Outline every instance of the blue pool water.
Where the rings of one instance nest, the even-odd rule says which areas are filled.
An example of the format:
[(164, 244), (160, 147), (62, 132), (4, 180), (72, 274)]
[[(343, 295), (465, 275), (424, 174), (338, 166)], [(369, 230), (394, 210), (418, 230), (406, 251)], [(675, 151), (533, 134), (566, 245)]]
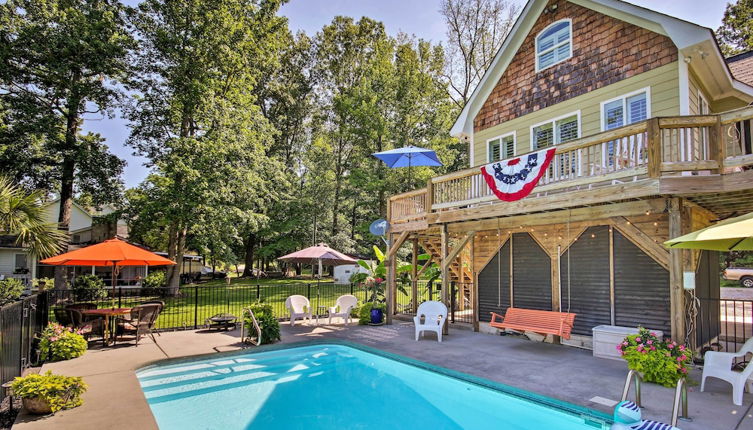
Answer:
[(344, 345), (312, 345), (263, 352), (210, 358), (175, 364), (151, 366), (138, 371), (137, 376), (160, 429), (381, 429), (423, 429), (592, 430), (606, 428), (603, 422), (583, 414), (556, 407), (557, 401), (538, 402), (460, 379), (423, 367)]

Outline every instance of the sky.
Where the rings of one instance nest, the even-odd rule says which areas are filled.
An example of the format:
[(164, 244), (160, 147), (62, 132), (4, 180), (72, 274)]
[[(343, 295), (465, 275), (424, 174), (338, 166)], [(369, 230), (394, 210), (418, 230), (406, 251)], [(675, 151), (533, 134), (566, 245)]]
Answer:
[[(403, 32), (437, 43), (445, 41), (445, 28), (443, 18), (439, 12), (440, 0), (292, 0), (281, 8), (280, 14), (288, 17), (291, 30), (296, 31), (303, 30), (311, 36), (338, 15), (352, 16), (357, 19), (366, 16), (383, 22), (389, 34), (394, 35)], [(114, 118), (90, 117), (85, 118), (84, 130), (99, 133), (104, 137), (112, 152), (127, 161), (123, 178), (127, 187), (135, 187), (148, 175), (148, 169), (143, 165), (146, 160), (132, 154), (133, 150), (124, 144), (129, 132), (127, 123), (119, 117)], [(727, 0), (633, 0), (631, 3), (651, 9), (714, 29), (720, 25), (723, 13)], [(513, 0), (522, 7), (524, 0)], [(136, 3), (130, 0), (129, 4)]]

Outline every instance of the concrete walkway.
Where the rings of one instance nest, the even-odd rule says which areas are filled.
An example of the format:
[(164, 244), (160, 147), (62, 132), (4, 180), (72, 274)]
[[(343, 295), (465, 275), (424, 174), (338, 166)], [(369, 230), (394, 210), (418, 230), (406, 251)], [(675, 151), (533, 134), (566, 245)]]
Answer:
[[(440, 345), (431, 334), (415, 343), (412, 324), (397, 322), (390, 326), (372, 327), (331, 325), (298, 325), (291, 328), (287, 323), (282, 326), (283, 344), (314, 339), (339, 339), (355, 342), (510, 385), (580, 405), (607, 412), (613, 409), (605, 403), (619, 400), (626, 371), (625, 362), (593, 358), (590, 351), (529, 341), (511, 336), (494, 336), (454, 328)], [(44, 429), (155, 429), (156, 424), (133, 371), (157, 360), (240, 349), (238, 332), (208, 332), (200, 330), (168, 333), (158, 337), (159, 347), (149, 340), (144, 340), (135, 348), (132, 343), (104, 349), (94, 349), (77, 359), (45, 365), (42, 370), (68, 375), (83, 376), (89, 386), (83, 406), (48, 417), (38, 418), (20, 414), (14, 427), (21, 430)], [(709, 380), (706, 393), (699, 393), (697, 387), (690, 387), (689, 412), (694, 421), (677, 424), (684, 430), (732, 430), (753, 429), (753, 395), (746, 394), (742, 408), (731, 403), (731, 389), (725, 382)], [(670, 420), (673, 390), (649, 384), (643, 384), (644, 417), (664, 421)], [(701, 373), (695, 370), (691, 376), (699, 382)]]

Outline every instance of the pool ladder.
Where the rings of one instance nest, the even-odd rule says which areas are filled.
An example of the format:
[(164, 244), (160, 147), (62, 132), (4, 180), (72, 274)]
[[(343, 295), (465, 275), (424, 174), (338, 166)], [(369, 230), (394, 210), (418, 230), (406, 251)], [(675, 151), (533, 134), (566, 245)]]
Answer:
[[(245, 318), (247, 313), (255, 329), (257, 334), (256, 338), (249, 337), (248, 339), (252, 339), (250, 342), (257, 346), (261, 345), (262, 341), (262, 332), (259, 324), (257, 319), (254, 314), (251, 308), (243, 308), (241, 316), (241, 341), (244, 342), (247, 340), (245, 331), (246, 327)], [(249, 334), (251, 334), (249, 330)]]
[[(686, 421), (692, 421), (688, 414), (687, 387), (687, 383), (685, 378), (680, 378), (676, 385), (671, 418), (671, 425), (676, 427), (678, 419)], [(622, 393), (621, 401), (627, 400), (630, 390), (632, 384), (634, 387), (635, 399), (634, 403), (641, 408), (641, 388), (642, 378), (638, 372), (634, 370), (629, 370)]]

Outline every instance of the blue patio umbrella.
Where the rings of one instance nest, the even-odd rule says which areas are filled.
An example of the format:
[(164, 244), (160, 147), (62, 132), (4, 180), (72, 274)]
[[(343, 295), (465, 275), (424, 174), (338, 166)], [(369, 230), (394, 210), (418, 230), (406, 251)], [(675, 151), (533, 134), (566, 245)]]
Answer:
[(408, 167), (408, 178), (409, 186), (411, 186), (411, 175), (410, 170), (412, 166), (442, 166), (443, 164), (439, 161), (435, 151), (410, 145), (408, 146), (371, 154), (383, 161), (387, 166), (391, 168)]

